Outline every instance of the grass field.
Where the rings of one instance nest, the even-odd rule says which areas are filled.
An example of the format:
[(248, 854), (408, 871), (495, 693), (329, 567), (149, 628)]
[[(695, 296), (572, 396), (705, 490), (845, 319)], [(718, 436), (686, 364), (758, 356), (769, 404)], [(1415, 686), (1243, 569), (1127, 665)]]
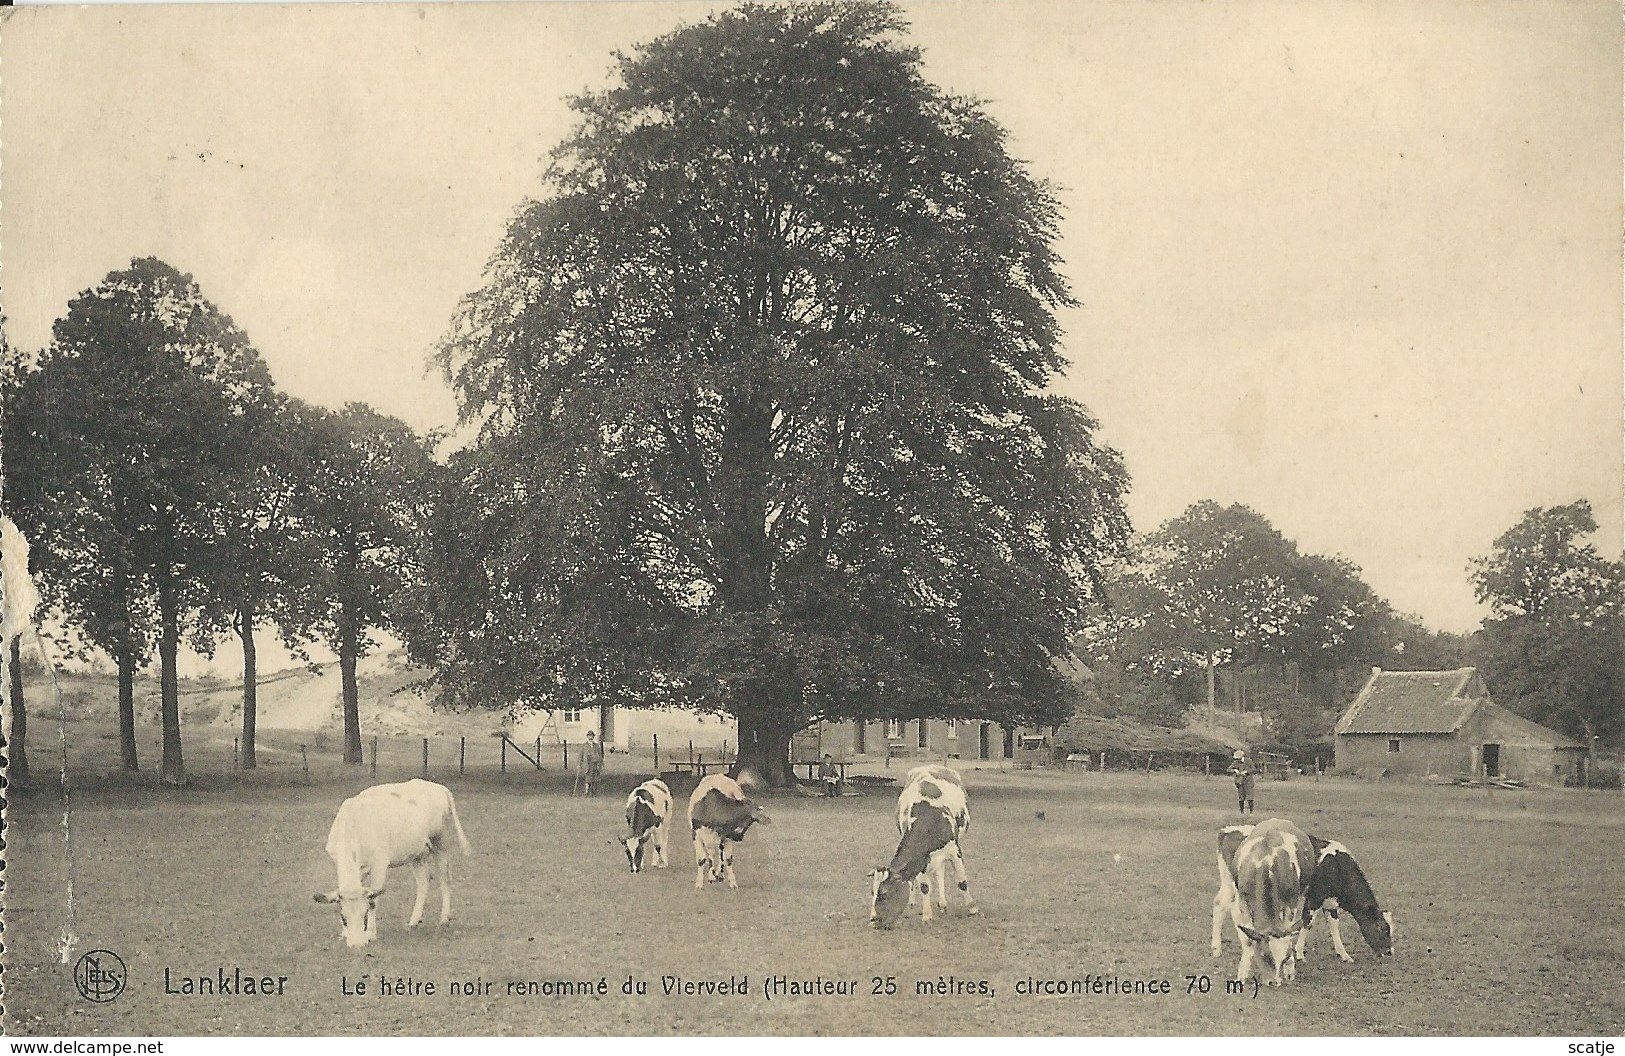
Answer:
[[(449, 929), (405, 930), (411, 874), (397, 870), (382, 901), (381, 943), (365, 956), (341, 947), (336, 913), (309, 898), (334, 883), (322, 846), (336, 804), (364, 782), (319, 781), (312, 786), (198, 783), (178, 792), (109, 783), (75, 795), (71, 826), (79, 951), (104, 946), (127, 962), (129, 989), (107, 1005), (84, 1002), (52, 952), (67, 917), (60, 800), (49, 786), (13, 799), (8, 842), (5, 1001), (8, 1031), (26, 1034), (762, 1034), (1619, 1034), (1625, 1031), (1625, 903), (1618, 894), (1625, 804), (1618, 792), (1510, 792), (1336, 781), (1261, 785), (1260, 816), (1282, 815), (1351, 847), (1397, 922), (1398, 956), (1379, 961), (1345, 920), (1353, 964), (1339, 963), (1318, 931), (1297, 982), (1280, 991), (1226, 995), (1237, 952), (1229, 934), (1222, 960), (1207, 956), (1215, 827), (1231, 821), (1228, 782), (1196, 776), (978, 772), (966, 769), (974, 818), (966, 856), (981, 916), (951, 911), (925, 927), (914, 913), (887, 934), (867, 927), (867, 870), (893, 847), (890, 794), (827, 801), (775, 796), (766, 803), (775, 825), (753, 831), (737, 857), (741, 888), (693, 890), (692, 850), (676, 824), (671, 869), (633, 877), (612, 845), (627, 782), (593, 801), (575, 800), (533, 774), (451, 780), (474, 854), (456, 862), (455, 918)], [(163, 975), (212, 975), (219, 966), (290, 979), (282, 998), (167, 995)], [(1017, 982), (1091, 975), (1169, 981), (1167, 996), (1020, 997)], [(855, 995), (762, 998), (763, 976), (855, 981)], [(608, 978), (608, 996), (507, 996), (509, 981), (590, 980)], [(664, 996), (661, 975), (697, 980), (748, 976), (747, 996)], [(991, 986), (993, 996), (918, 994), (915, 983), (947, 977)], [(404, 977), (437, 984), (436, 996), (377, 996), (377, 979)], [(493, 982), (490, 996), (450, 996), (452, 980)], [(648, 995), (620, 993), (628, 974), (649, 983)], [(873, 995), (875, 977), (895, 977), (896, 995)], [(1210, 993), (1187, 993), (1187, 976), (1210, 978)], [(367, 976), (367, 995), (345, 995), (345, 983)]]

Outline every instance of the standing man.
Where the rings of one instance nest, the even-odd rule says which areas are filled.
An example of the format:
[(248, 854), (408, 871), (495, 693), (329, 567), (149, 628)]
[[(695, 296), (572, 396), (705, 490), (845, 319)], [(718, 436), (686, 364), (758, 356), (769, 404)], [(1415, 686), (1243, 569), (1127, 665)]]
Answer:
[(586, 734), (586, 741), (580, 753), (577, 773), (578, 783), (584, 787), (584, 794), (590, 797), (594, 795), (594, 787), (603, 772), (604, 758), (602, 744), (597, 741), (595, 733), (589, 730)]
[(1233, 756), (1233, 763), (1229, 771), (1232, 776), (1236, 787), (1238, 799), (1238, 812), (1245, 814), (1254, 813), (1254, 794), (1256, 770), (1249, 762), (1244, 751), (1236, 750)]

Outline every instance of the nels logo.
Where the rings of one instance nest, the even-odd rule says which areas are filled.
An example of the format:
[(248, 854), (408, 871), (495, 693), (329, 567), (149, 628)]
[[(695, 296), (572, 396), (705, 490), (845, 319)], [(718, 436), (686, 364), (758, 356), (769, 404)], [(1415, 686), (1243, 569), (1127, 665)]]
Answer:
[(125, 990), (127, 976), (125, 964), (118, 955), (108, 950), (99, 949), (86, 952), (80, 957), (74, 968), (74, 982), (81, 997), (95, 1003), (111, 1002)]

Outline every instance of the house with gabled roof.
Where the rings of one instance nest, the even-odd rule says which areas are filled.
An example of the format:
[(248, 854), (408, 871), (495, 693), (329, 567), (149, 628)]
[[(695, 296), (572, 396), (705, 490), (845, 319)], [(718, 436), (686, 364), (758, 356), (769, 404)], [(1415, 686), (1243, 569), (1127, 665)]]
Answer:
[(1459, 776), (1499, 777), (1559, 785), (1581, 780), (1587, 750), (1581, 742), (1522, 717), (1494, 703), (1476, 667), (1446, 671), (1386, 671), (1374, 667), (1370, 679), (1333, 729), (1336, 766), (1342, 772), (1383, 773), (1394, 776)]

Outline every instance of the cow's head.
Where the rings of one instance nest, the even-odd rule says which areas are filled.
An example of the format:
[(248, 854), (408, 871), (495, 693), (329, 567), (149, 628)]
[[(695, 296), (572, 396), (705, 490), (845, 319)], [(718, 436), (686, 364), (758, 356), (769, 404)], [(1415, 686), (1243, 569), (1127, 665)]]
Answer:
[(1391, 912), (1384, 911), (1380, 915), (1358, 920), (1362, 934), (1371, 949), (1380, 955), (1391, 957), (1394, 953), (1394, 925)]
[(870, 919), (872, 926), (883, 929), (890, 929), (902, 915), (908, 905), (910, 881), (895, 874), (886, 866), (878, 866), (868, 874), (871, 879), (871, 912)]
[(1295, 979), (1296, 961), (1294, 950), (1296, 935), (1305, 926), (1301, 917), (1285, 934), (1277, 935), (1259, 931), (1244, 925), (1238, 925), (1247, 938), (1253, 942), (1255, 955), (1262, 957), (1272, 975), (1267, 981), (1271, 986)]
[(370, 943), (376, 936), (375, 920), (378, 891), (366, 889), (351, 892), (335, 891), (315, 894), (313, 898), (315, 902), (323, 904), (337, 904), (340, 913), (342, 937), (349, 948), (360, 948)]
[(651, 840), (654, 830), (647, 830), (642, 833), (614, 838), (611, 842), (622, 848), (626, 856), (630, 871), (634, 873), (642, 872), (645, 855), (645, 847)]

